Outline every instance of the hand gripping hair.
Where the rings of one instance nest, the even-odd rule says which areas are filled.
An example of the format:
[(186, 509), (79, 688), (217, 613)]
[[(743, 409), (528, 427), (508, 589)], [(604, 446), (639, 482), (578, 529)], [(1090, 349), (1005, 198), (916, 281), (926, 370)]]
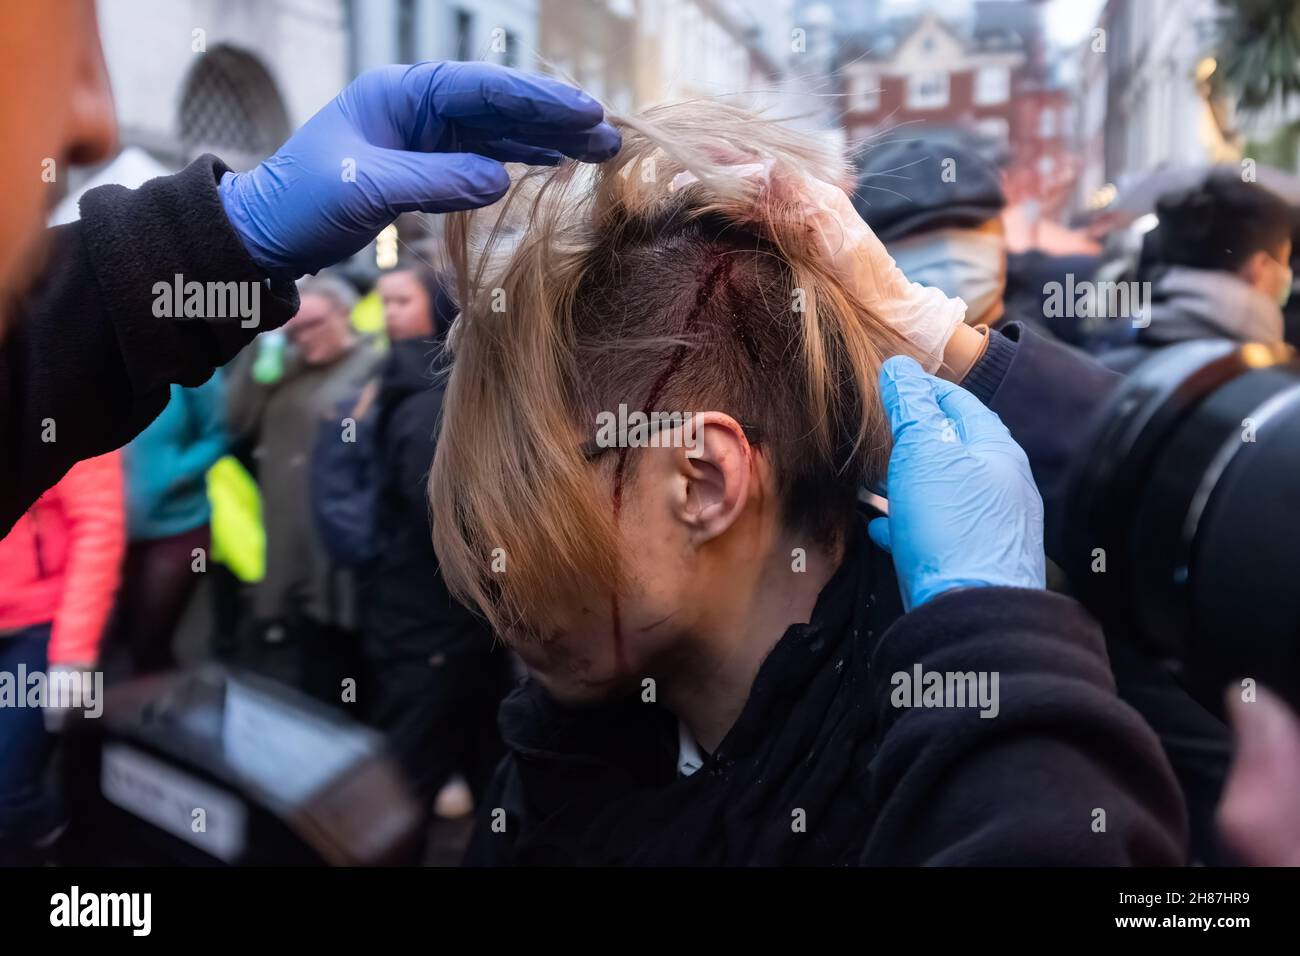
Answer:
[(620, 497), (636, 458), (625, 449), (593, 458), (585, 453), (601, 412), (718, 410), (742, 422), (772, 466), (782, 523), (828, 543), (838, 540), (862, 484), (882, 477), (890, 439), (876, 387), (879, 366), (890, 354), (922, 355), (880, 316), (880, 307), (834, 261), (841, 248), (810, 217), (805, 182), (844, 183), (848, 171), (828, 147), (808, 134), (719, 102), (693, 100), (614, 120), (625, 136), (622, 152), (603, 167), (574, 164), (522, 171), (505, 199), (492, 209), (449, 217), (447, 244), (458, 279), (461, 316), (452, 332), (453, 361), (430, 485), (434, 539), (446, 582), (457, 597), (482, 611), (497, 631), (544, 626), (535, 619), (548, 597), (581, 589), (618, 593), (617, 523)]

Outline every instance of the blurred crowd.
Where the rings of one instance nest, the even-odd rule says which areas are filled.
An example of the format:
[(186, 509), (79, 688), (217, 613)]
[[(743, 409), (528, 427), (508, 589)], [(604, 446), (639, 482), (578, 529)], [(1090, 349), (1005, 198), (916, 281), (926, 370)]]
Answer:
[[(383, 730), (421, 805), (445, 817), (468, 815), (502, 754), (496, 710), (517, 676), (510, 656), (496, 652), (486, 625), (447, 594), (431, 543), (426, 488), (443, 397), (446, 335), (456, 315), (443, 278), (413, 258), (379, 275), (370, 289), (328, 270), (299, 282), (301, 308), (283, 328), (261, 335), (199, 388), (175, 386), (164, 412), (124, 449), (78, 463), (34, 504), (0, 546), (0, 670), (101, 667), (112, 682), (208, 658), (262, 671)], [(859, 156), (858, 210), (909, 278), (966, 301), (968, 324), (999, 328), (1015, 320), (1126, 372), (1157, 348), (1197, 338), (1300, 343), (1300, 301), (1291, 295), (1298, 214), (1275, 195), (1228, 169), (1209, 169), (1196, 185), (1158, 196), (1154, 222), (1113, 224), (1100, 254), (1062, 256), (1039, 250), (1009, 254), (1002, 224), (1004, 200), (997, 172), (959, 145), (944, 144), (941, 153), (968, 171), (956, 186), (938, 190), (922, 164), (939, 161), (938, 146), (915, 140), (870, 147)], [(44, 752), (40, 712), (0, 708), (1, 774), (18, 779)], [(1133, 284), (1123, 313), (1103, 294), (1076, 301), (1071, 293), (1099, 280)], [(921, 165), (923, 172), (878, 191), (873, 185), (895, 168)], [(41, 784), (34, 776), (25, 800), (39, 804)], [(1048, 407), (1040, 428), (1056, 428)], [(183, 621), (191, 635), (178, 653)]]
[[(862, 153), (857, 208), (910, 278), (967, 300), (969, 321), (993, 325), (1022, 320), (1046, 335), (1098, 357), (1106, 366), (1125, 373), (1162, 347), (1196, 339), (1300, 344), (1300, 299), (1291, 295), (1295, 279), (1296, 237), (1300, 237), (1300, 210), (1252, 179), (1246, 167), (1210, 167), (1165, 191), (1156, 186), (1145, 215), (1099, 216), (1082, 227), (1078, 238), (1098, 251), (1060, 253), (1038, 247), (1009, 252), (1004, 227), (1005, 200), (995, 170), (969, 145), (920, 140), (869, 147)], [(962, 171), (953, 183), (940, 185), (925, 172), (943, 158)]]
[[(0, 543), (0, 671), (102, 668), (110, 684), (208, 658), (262, 672), (383, 729), (414, 791), (427, 806), (450, 818), (466, 816), (502, 751), (495, 729), (495, 708), (512, 680), (509, 660), (493, 650), (490, 633), (441, 588), (428, 526), (425, 489), (441, 401), (442, 344), (452, 317), (449, 299), (429, 267), (414, 260), (383, 273), (369, 290), (328, 271), (300, 283), (300, 311), (281, 329), (264, 335), (199, 388), (174, 386), (165, 411), (124, 449), (78, 463), (37, 501)], [(31, 779), (23, 804), (45, 802), (35, 770), (45, 751), (41, 709), (0, 708), (1, 775)], [(17, 817), (27, 807), (5, 806)]]

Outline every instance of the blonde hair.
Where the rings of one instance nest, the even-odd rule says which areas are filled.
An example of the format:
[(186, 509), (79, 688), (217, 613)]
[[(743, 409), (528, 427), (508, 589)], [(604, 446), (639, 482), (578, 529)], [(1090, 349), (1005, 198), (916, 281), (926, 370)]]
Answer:
[[(458, 282), (461, 316), (453, 330), (453, 360), (430, 484), (434, 541), (447, 585), (460, 600), (482, 611), (496, 630), (538, 626), (548, 599), (585, 588), (616, 595), (622, 583), (616, 548), (618, 509), (628, 468), (636, 467), (625, 449), (590, 462), (581, 448), (595, 433), (596, 414), (620, 406), (643, 411), (719, 410), (758, 430), (761, 449), (772, 462), (784, 524), (829, 542), (837, 541), (861, 483), (882, 475), (890, 440), (876, 387), (882, 358), (912, 350), (847, 290), (805, 221), (789, 186), (805, 174), (831, 182), (845, 182), (847, 170), (830, 148), (807, 134), (718, 101), (692, 101), (653, 108), (636, 117), (610, 117), (625, 137), (620, 155), (600, 167), (574, 163), (523, 172), (498, 208), (449, 217), (447, 247)], [(739, 177), (730, 167), (761, 162), (767, 175)], [(613, 500), (598, 477), (602, 472), (613, 480)]]

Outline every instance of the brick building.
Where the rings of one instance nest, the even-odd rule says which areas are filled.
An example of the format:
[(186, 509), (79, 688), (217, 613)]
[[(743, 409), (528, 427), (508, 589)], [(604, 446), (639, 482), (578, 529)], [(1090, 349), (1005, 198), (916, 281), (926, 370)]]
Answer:
[(895, 21), (842, 45), (839, 60), (844, 94), (841, 120), (850, 146), (864, 146), (877, 139), (938, 136), (958, 130), (978, 135), (989, 158), (1003, 166), (1008, 199), (1033, 217), (1057, 218), (1065, 208), (1078, 165), (1070, 150), (1072, 108), (1068, 91), (1051, 81), (1036, 4), (1030, 2), (987, 2), (975, 5), (975, 16), (968, 22), (951, 22), (932, 13)]

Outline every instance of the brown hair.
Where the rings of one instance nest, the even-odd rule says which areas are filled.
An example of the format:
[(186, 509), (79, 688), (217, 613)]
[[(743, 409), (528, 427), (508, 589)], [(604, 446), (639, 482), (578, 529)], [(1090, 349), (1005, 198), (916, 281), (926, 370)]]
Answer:
[[(803, 217), (789, 186), (804, 174), (843, 183), (847, 170), (828, 148), (810, 135), (714, 100), (655, 107), (637, 117), (613, 118), (625, 137), (619, 157), (600, 167), (573, 164), (524, 172), (492, 216), (486, 237), (476, 233), (474, 213), (450, 216), (447, 247), (459, 281), (462, 315), (453, 332), (454, 358), (430, 485), (435, 543), (447, 584), (459, 599), (482, 610), (497, 630), (531, 623), (548, 598), (582, 588), (617, 593), (621, 583), (616, 544), (618, 497), (636, 456), (624, 449), (589, 462), (580, 449), (595, 434), (597, 413), (619, 408), (654, 412), (721, 410), (755, 431), (772, 466), (785, 525), (834, 543), (863, 482), (882, 475), (890, 441), (875, 382), (882, 358), (911, 348), (847, 291)], [(727, 167), (762, 162), (769, 175), (740, 177)], [(613, 478), (613, 508), (597, 469)], [(505, 572), (494, 574), (494, 558), (505, 561)]]

